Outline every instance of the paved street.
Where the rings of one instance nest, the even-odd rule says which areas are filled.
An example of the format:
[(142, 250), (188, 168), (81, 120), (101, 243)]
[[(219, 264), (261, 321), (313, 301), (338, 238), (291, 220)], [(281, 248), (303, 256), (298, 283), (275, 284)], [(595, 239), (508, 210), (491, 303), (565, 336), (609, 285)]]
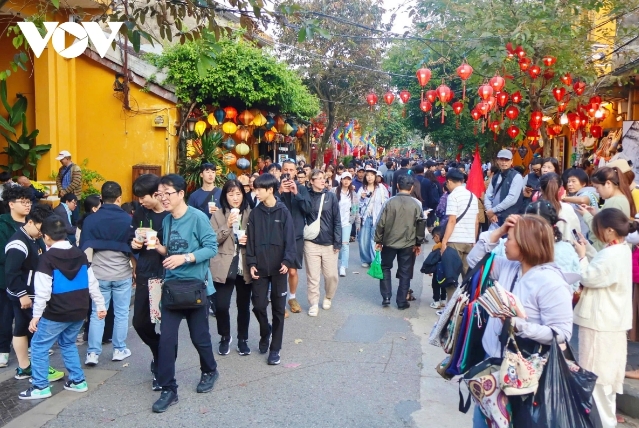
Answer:
[[(257, 353), (258, 325), (252, 317), (249, 344), (253, 352), (250, 356), (240, 357), (233, 346), (229, 356), (216, 356), (221, 376), (212, 394), (196, 394), (194, 389), (200, 374), (197, 355), (189, 340), (186, 324), (182, 324), (179, 354), (177, 364), (180, 402), (163, 415), (152, 414), (150, 407), (159, 394), (151, 391), (150, 354), (131, 327), (128, 344), (134, 355), (121, 363), (110, 362), (112, 348), (106, 344), (98, 367), (85, 369), (91, 389), (86, 395), (63, 391), (39, 405), (22, 406), (18, 411), (30, 410), (12, 421), (8, 426), (40, 426), (44, 421), (50, 428), (102, 424), (115, 427), (199, 426), (203, 425), (241, 427), (257, 426), (270, 427), (294, 426), (315, 427), (453, 427), (470, 426), (470, 416), (458, 412), (457, 383), (447, 383), (436, 374), (434, 367), (443, 357), (441, 350), (426, 344), (426, 338), (435, 320), (434, 310), (428, 307), (431, 301), (430, 277), (425, 288), (419, 270), (423, 256), (418, 258), (412, 287), (418, 299), (406, 312), (392, 308), (382, 309), (377, 281), (370, 278), (359, 265), (357, 243), (351, 245), (351, 267), (346, 278), (342, 278), (331, 311), (322, 310), (316, 319), (305, 314), (291, 314), (285, 325), (281, 366), (266, 365), (266, 357)], [(298, 298), (304, 309), (308, 307), (305, 287), (306, 279), (302, 271)], [(28, 382), (8, 380), (16, 389), (27, 388)], [(12, 374), (16, 363), (12, 359), (12, 366), (0, 372), (6, 378)], [(52, 364), (61, 367), (57, 352), (52, 359)], [(215, 321), (211, 317), (211, 331), (216, 332)], [(62, 384), (54, 385), (54, 391), (62, 390)], [(215, 346), (219, 339), (213, 335)]]

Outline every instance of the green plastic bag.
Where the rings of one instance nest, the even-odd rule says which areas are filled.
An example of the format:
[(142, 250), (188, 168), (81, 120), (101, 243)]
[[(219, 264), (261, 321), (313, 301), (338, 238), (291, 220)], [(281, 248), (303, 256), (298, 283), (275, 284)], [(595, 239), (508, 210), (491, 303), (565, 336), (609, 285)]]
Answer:
[(375, 254), (375, 258), (371, 264), (371, 265), (367, 273), (372, 277), (378, 279), (383, 279), (383, 273), (381, 263), (381, 252), (376, 250)]

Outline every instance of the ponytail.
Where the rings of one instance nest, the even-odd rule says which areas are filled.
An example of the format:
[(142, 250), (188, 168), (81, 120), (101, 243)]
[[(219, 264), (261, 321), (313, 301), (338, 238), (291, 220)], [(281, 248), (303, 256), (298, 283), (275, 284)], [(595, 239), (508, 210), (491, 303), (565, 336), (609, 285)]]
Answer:
[(556, 173), (545, 173), (540, 179), (540, 185), (542, 193), (543, 199), (549, 202), (557, 212), (561, 211), (561, 203), (558, 196), (559, 190), (563, 183), (560, 176)]

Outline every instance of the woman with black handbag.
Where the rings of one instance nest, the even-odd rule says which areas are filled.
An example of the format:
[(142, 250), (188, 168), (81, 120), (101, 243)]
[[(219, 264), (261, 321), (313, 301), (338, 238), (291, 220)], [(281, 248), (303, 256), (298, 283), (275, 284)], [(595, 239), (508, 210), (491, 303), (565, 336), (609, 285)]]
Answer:
[(216, 317), (218, 333), (221, 337), (218, 350), (219, 355), (227, 355), (230, 351), (230, 346), (232, 339), (230, 332), (230, 316), (229, 312), (233, 290), (236, 290), (237, 319), (238, 341), (237, 350), (240, 355), (250, 355), (251, 351), (247, 343), (250, 318), (251, 288), (252, 279), (246, 261), (246, 245), (247, 241), (246, 230), (250, 212), (249, 201), (238, 180), (228, 180), (223, 186), (220, 201), (221, 209), (215, 212), (211, 218), (211, 224), (217, 236), (218, 248), (218, 254), (211, 259), (210, 266), (216, 291)]
[(175, 363), (177, 348), (179, 327), (182, 319), (186, 318), (192, 342), (199, 354), (202, 374), (196, 389), (198, 393), (211, 392), (219, 375), (213, 353), (208, 321), (208, 312), (207, 283), (210, 279), (209, 260), (216, 256), (218, 246), (215, 233), (206, 214), (185, 204), (186, 181), (176, 173), (162, 176), (158, 189), (158, 194), (165, 210), (171, 213), (164, 218), (162, 226), (164, 245), (160, 245), (148, 231), (146, 238), (147, 248), (154, 248), (164, 257), (163, 264), (166, 271), (162, 288), (161, 311), (161, 331), (159, 347), (159, 360), (157, 366), (157, 380), (162, 389), (161, 397), (154, 403), (152, 410), (157, 413), (165, 412), (169, 406), (178, 403), (177, 386), (175, 378)]

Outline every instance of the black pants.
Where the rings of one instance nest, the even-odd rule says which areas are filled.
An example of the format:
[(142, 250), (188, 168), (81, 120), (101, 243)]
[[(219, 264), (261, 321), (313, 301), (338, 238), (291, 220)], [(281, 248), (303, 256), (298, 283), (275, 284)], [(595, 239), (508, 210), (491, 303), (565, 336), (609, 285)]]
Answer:
[(13, 306), (7, 294), (6, 289), (0, 289), (0, 353), (10, 353), (10, 346), (13, 335), (13, 321), (14, 317)]
[(260, 337), (266, 337), (269, 333), (269, 327), (267, 311), (268, 303), (268, 288), (270, 282), (271, 286), (272, 330), (272, 338), (270, 348), (271, 351), (277, 351), (281, 350), (283, 334), (284, 320), (287, 291), (287, 274), (279, 274), (268, 277), (262, 277), (252, 282), (252, 293), (253, 311), (260, 325)]
[(436, 274), (433, 274), (433, 278), (431, 283), (433, 290), (433, 298), (434, 302), (445, 301), (447, 296), (445, 283), (440, 285), (438, 281), (437, 280)]
[(213, 353), (208, 321), (208, 305), (198, 309), (174, 311), (162, 308), (161, 334), (159, 344), (159, 357), (157, 361), (157, 372), (156, 377), (159, 384), (164, 390), (172, 390), (177, 392), (177, 384), (175, 378), (175, 363), (177, 352), (179, 326), (184, 316), (186, 319), (191, 339), (199, 355), (201, 372), (206, 373), (216, 371), (217, 365)]
[(381, 263), (384, 279), (380, 280), (380, 292), (383, 298), (391, 298), (392, 294), (392, 289), (391, 270), (395, 259), (397, 256), (398, 266), (396, 277), (400, 279), (396, 299), (398, 306), (404, 306), (408, 303), (406, 299), (413, 273), (413, 270), (416, 257), (412, 246), (407, 248), (399, 249), (384, 246), (381, 252)]
[(236, 290), (237, 320), (238, 340), (247, 340), (250, 318), (251, 289), (251, 285), (245, 283), (244, 279), (241, 275), (237, 275), (235, 280), (231, 279), (227, 279), (226, 283), (214, 283), (216, 291), (215, 296), (217, 329), (220, 336), (230, 336), (231, 332), (230, 319), (230, 313), (229, 313), (233, 291)]
[(137, 333), (141, 339), (150, 349), (152, 353), (153, 359), (157, 364), (159, 357), (159, 348), (160, 334), (156, 333), (156, 325), (150, 321), (150, 308), (148, 282), (148, 278), (137, 276), (136, 283), (134, 305), (132, 324)]

